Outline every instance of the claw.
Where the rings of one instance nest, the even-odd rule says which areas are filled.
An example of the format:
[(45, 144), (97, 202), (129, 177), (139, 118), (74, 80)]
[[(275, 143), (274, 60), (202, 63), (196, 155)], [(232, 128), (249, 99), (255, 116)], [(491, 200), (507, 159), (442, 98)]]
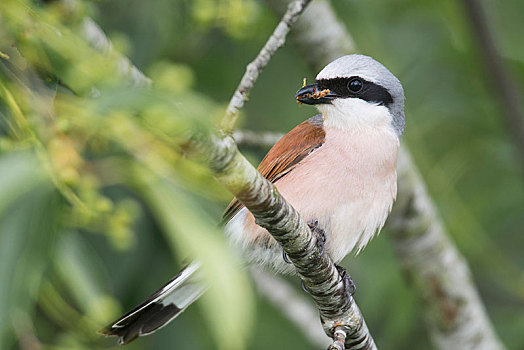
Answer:
[(347, 286), (348, 286), (350, 291), (350, 295), (353, 296), (355, 293), (357, 289), (356, 285), (352, 279), (351, 276), (348, 275), (347, 282)]
[(289, 260), (285, 251), (283, 251), (283, 258), (286, 263), (291, 264), (291, 261)]
[(324, 241), (319, 241), (321, 246), (321, 251), (319, 255), (319, 257), (322, 257), (324, 253), (324, 247), (325, 249), (324, 245), (325, 247)]
[(322, 241), (325, 242), (326, 240), (326, 235), (324, 230), (320, 230), (320, 234), (322, 235)]
[(356, 285), (352, 279), (347, 272), (346, 269), (340, 266), (336, 265), (336, 267), (344, 284), (344, 288), (346, 295), (346, 302), (344, 306), (345, 307), (349, 304), (351, 297), (355, 294), (356, 290)]
[(307, 290), (303, 281), (301, 281), (301, 285), (303, 290), (304, 291), (309, 294), (310, 294), (308, 290)]

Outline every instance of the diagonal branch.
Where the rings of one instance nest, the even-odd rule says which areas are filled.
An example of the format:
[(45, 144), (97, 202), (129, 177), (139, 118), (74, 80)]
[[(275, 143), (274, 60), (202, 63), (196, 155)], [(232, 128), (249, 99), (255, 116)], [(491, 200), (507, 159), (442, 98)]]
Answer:
[(494, 331), (481, 300), (473, 283), (467, 263), (447, 234), (434, 204), (425, 190), (425, 186), (408, 152), (404, 147), (399, 154), (398, 168), (399, 192), (396, 204), (387, 225), (398, 257), (403, 268), (407, 274), (409, 280), (424, 305), (424, 312), (430, 337), (437, 349), (500, 349), (504, 348)]
[(268, 230), (285, 251), (318, 307), (325, 332), (332, 338), (337, 330), (341, 333), (347, 334), (347, 341), (357, 345), (354, 349), (377, 349), (357, 305), (351, 296), (348, 301), (344, 285), (336, 267), (327, 254), (321, 255), (321, 250), (309, 228), (297, 212), (278, 192), (275, 186), (263, 177), (238, 151), (234, 140), (229, 136), (210, 136), (193, 138), (193, 144), (201, 156), (205, 157), (208, 166), (214, 173), (218, 181), (237, 197), (253, 213), (257, 224)]
[[(407, 148), (403, 146), (399, 155), (398, 172), (399, 189), (396, 203), (387, 224), (399, 258), (413, 288), (422, 300), (422, 311), (425, 317), (427, 327), (434, 345), (437, 349), (505, 349), (495, 333), (471, 278), (468, 266), (448, 236), (431, 199), (425, 190), (425, 185), (409, 155)], [(327, 63), (321, 60), (323, 56), (316, 56), (310, 51), (323, 50), (323, 55), (330, 58), (344, 55), (354, 51), (353, 41), (341, 22), (336, 17), (327, 0), (314, 1), (297, 23), (297, 28), (313, 28), (319, 23), (329, 24), (309, 35), (292, 33), (297, 50), (302, 53), (302, 57), (318, 57), (319, 61), (308, 61), (313, 70)], [(281, 12), (281, 0), (265, 0), (268, 4), (274, 8), (277, 14)], [(331, 41), (334, 45), (324, 44)], [(315, 46), (318, 42), (322, 46)]]
[[(343, 349), (345, 341), (361, 349), (375, 349), (376, 347), (358, 307), (351, 296), (348, 298), (343, 281), (335, 265), (327, 254), (321, 254), (315, 238), (298, 213), (278, 192), (275, 186), (259, 174), (245, 159), (238, 151), (234, 140), (230, 136), (215, 137), (211, 137), (197, 141), (196, 145), (202, 156), (207, 156), (208, 165), (215, 173), (216, 178), (247, 207), (256, 219), (256, 223), (267, 230), (282, 247), (295, 267), (299, 276), (318, 306), (325, 332), (335, 340), (330, 349)], [(259, 75), (277, 49), (284, 44), (286, 35), (311, 0), (297, 0), (290, 3), (279, 24), (254, 61), (249, 64), (241, 81), (231, 100), (222, 123), (222, 131), (227, 134), (232, 132), (240, 109), (246, 100)]]

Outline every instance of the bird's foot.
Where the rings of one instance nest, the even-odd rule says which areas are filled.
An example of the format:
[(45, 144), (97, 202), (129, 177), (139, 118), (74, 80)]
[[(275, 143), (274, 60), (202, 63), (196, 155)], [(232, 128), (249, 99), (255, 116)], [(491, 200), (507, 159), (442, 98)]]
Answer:
[[(347, 273), (346, 269), (338, 265), (335, 265), (343, 282), (344, 286), (344, 290), (346, 294), (346, 303), (343, 307), (347, 306), (350, 301), (350, 299), (354, 294), (356, 291), (356, 285), (349, 274)], [(310, 293), (307, 289), (303, 281), (301, 281), (301, 285), (303, 290), (307, 293), (310, 294)]]
[(347, 300), (345, 306), (347, 306), (350, 301), (351, 297), (355, 294), (356, 290), (356, 285), (349, 274), (347, 273), (346, 269), (341, 266), (337, 265), (335, 265), (343, 282)]
[[(326, 239), (326, 235), (324, 230), (321, 229), (318, 225), (318, 220), (314, 220), (307, 223), (307, 224), (311, 231), (316, 237), (317, 241), (317, 243), (320, 247), (321, 251), (320, 253), (320, 257), (323, 256)], [(291, 262), (288, 257), (285, 251), (283, 251), (283, 258), (286, 263), (291, 264)]]
[(317, 242), (317, 243), (320, 247), (321, 251), (319, 257), (323, 256), (325, 247), (326, 237), (325, 231), (319, 227), (319, 225), (318, 220), (314, 220), (307, 223), (312, 233), (316, 236)]

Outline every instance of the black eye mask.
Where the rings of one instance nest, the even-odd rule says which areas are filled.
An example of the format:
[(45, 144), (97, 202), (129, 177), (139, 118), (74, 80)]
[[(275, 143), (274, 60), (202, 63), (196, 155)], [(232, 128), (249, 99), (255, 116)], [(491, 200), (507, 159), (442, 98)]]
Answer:
[(345, 78), (323, 79), (317, 80), (317, 84), (320, 90), (328, 89), (339, 98), (359, 98), (366, 101), (376, 103), (380, 105), (388, 106), (393, 103), (393, 99), (387, 89), (382, 86), (365, 80), (359, 77), (355, 76), (349, 78)]

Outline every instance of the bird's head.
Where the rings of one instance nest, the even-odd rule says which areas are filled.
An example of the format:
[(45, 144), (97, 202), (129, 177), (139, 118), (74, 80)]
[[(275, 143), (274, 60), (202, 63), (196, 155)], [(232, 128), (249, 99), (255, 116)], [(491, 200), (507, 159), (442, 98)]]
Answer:
[(370, 57), (362, 55), (348, 55), (339, 58), (329, 64), (317, 74), (316, 83), (305, 86), (298, 91), (295, 97), (299, 103), (315, 105), (323, 115), (325, 120), (324, 125), (346, 129), (356, 127), (360, 125), (376, 125), (388, 123), (399, 136), (403, 133), (405, 125), (404, 106), (404, 93), (400, 81), (384, 66)]

